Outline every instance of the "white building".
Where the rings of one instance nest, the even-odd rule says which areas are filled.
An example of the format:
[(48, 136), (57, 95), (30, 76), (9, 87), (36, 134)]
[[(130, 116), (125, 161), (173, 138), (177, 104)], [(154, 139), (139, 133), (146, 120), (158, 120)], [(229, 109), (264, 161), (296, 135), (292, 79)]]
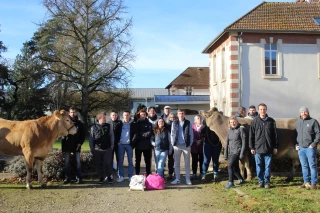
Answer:
[(215, 106), (229, 116), (237, 112), (239, 105), (248, 108), (251, 104), (256, 106), (260, 103), (265, 103), (268, 107), (268, 114), (272, 117), (298, 117), (300, 106), (308, 106), (312, 117), (319, 118), (320, 112), (320, 3), (313, 1), (312, 3), (304, 2), (297, 3), (293, 2), (264, 2), (227, 27), (204, 49), (203, 53), (209, 53), (210, 79), (210, 107)]

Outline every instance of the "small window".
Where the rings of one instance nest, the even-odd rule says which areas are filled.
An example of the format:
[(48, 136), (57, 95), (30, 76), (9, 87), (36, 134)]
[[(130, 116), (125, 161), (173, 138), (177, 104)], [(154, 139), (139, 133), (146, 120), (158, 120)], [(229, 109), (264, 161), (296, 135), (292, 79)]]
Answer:
[(316, 17), (318, 18), (313, 18), (316, 23), (320, 26), (320, 17)]
[(223, 48), (221, 54), (221, 62), (222, 74), (221, 72), (222, 76), (222, 80), (225, 80), (226, 78), (226, 55), (225, 48)]
[(191, 96), (192, 94), (192, 87), (186, 87), (186, 94), (187, 96)]
[(217, 81), (217, 72), (216, 59), (216, 55), (214, 56), (213, 57), (212, 71), (213, 77), (213, 83), (215, 84)]
[(277, 45), (275, 44), (265, 44), (265, 75), (277, 75)]

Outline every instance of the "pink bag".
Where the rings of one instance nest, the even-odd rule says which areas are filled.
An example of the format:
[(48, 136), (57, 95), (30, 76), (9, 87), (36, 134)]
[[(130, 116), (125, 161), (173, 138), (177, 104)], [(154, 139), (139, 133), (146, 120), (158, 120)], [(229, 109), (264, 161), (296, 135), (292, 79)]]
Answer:
[(164, 178), (163, 178), (158, 174), (150, 174), (146, 179), (145, 183), (147, 191), (148, 190), (164, 190), (165, 188), (165, 182)]

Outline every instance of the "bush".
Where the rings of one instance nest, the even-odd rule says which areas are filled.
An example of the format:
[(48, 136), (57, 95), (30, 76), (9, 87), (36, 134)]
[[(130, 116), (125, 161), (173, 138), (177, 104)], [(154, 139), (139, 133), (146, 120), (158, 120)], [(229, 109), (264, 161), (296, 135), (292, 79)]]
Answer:
[[(61, 150), (57, 149), (53, 149), (47, 156), (43, 163), (43, 168), (42, 166), (43, 174), (43, 178), (50, 180), (54, 179), (59, 180), (64, 179), (64, 161), (63, 156)], [(15, 175), (14, 176), (23, 178), (27, 175), (25, 159), (23, 156), (19, 156), (10, 161), (5, 168), (5, 172), (9, 172)], [(93, 160), (92, 155), (90, 151), (82, 151), (81, 154), (81, 163), (83, 176), (95, 172), (95, 169)], [(71, 158), (72, 170), (72, 175), (75, 176), (75, 162), (74, 158)], [(37, 178), (37, 172), (35, 166), (32, 173), (32, 178)]]

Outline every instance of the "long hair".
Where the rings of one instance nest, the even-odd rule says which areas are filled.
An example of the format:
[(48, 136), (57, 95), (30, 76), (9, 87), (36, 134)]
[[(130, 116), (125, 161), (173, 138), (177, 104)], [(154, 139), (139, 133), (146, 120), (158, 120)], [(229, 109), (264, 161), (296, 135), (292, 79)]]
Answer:
[[(163, 118), (161, 117), (160, 117), (155, 124), (153, 130), (154, 135), (160, 134), (162, 132), (166, 129), (167, 129), (167, 125)], [(158, 124), (159, 120), (163, 120), (164, 124), (164, 125), (161, 129)]]
[(167, 116), (166, 122), (169, 122), (169, 117), (172, 117), (173, 115), (174, 119), (174, 120), (178, 120), (177, 115), (172, 112), (168, 114), (170, 115)]

